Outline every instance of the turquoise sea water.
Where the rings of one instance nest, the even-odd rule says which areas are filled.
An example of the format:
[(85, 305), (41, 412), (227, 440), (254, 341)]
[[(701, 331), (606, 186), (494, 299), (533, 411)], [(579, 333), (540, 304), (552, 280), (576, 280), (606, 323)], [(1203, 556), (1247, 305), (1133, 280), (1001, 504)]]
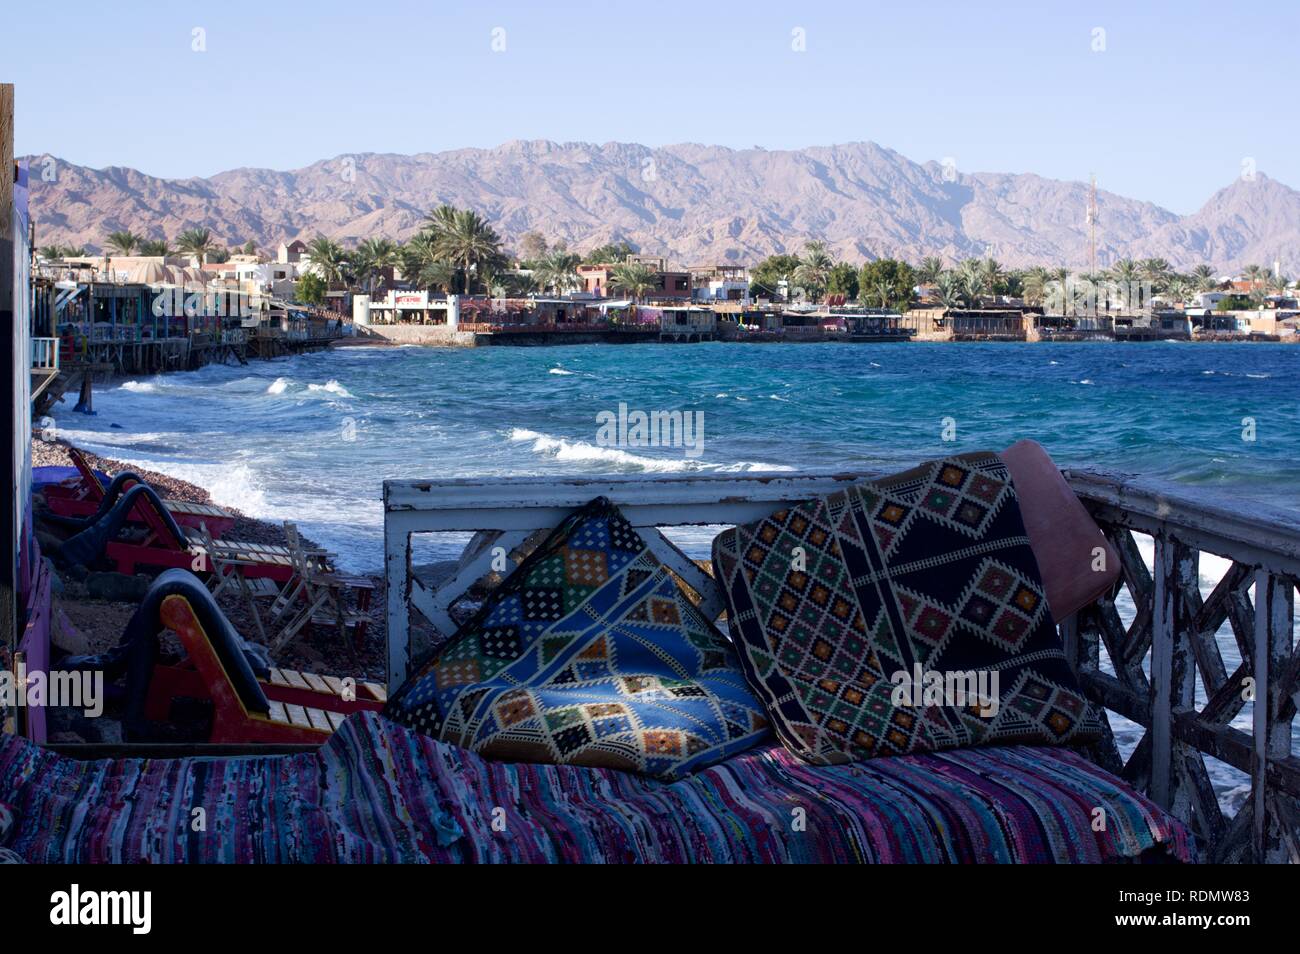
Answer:
[[(1059, 463), (1133, 472), (1189, 484), (1228, 498), (1245, 495), (1300, 509), (1300, 348), (1280, 345), (1116, 344), (1007, 344), (757, 345), (715, 343), (689, 346), (596, 346), (478, 349), (350, 348), (239, 367), (222, 366), (127, 383), (97, 394), (95, 418), (60, 410), (55, 423), (67, 436), (95, 451), (201, 483), (219, 501), (266, 519), (293, 519), (357, 571), (381, 564), (381, 480), (391, 478), (532, 474), (580, 474), (896, 468), (956, 450), (999, 448), (1026, 436), (1042, 442)], [(631, 411), (702, 411), (702, 454), (682, 447), (607, 447), (600, 444), (598, 413), (617, 413), (621, 402)], [(1254, 440), (1243, 440), (1245, 418), (1254, 419)]]
[[(1189, 485), (1223, 502), (1249, 497), (1300, 510), (1300, 347), (1250, 344), (1007, 344), (765, 345), (717, 343), (685, 346), (592, 346), (512, 349), (355, 348), (128, 382), (96, 394), (94, 418), (60, 410), (55, 424), (74, 444), (203, 485), (222, 503), (269, 520), (293, 520), (351, 570), (378, 570), (382, 564), (381, 482), (387, 478), (841, 470), (886, 471), (955, 451), (1003, 447), (1023, 437), (1043, 442), (1058, 463), (1136, 473)], [(703, 438), (698, 455), (689, 447), (603, 446), (599, 414), (618, 414), (620, 403), (630, 412), (702, 412)], [(1223, 765), (1211, 765), (1212, 779), (1226, 807), (1241, 800), (1243, 776)], [(426, 545), (416, 554), (419, 562), (456, 556), (465, 538), (461, 536)], [(674, 537), (692, 556), (707, 557), (710, 532), (700, 528)], [(1201, 588), (1207, 595), (1227, 567), (1225, 560), (1203, 556)], [(1132, 751), (1141, 727), (1112, 719), (1121, 750)], [(1241, 661), (1227, 627), (1218, 636), (1229, 672)], [(1249, 732), (1250, 705), (1233, 722)], [(1123, 598), (1118, 607), (1127, 621), (1134, 608)], [(1150, 541), (1138, 539), (1149, 562)]]

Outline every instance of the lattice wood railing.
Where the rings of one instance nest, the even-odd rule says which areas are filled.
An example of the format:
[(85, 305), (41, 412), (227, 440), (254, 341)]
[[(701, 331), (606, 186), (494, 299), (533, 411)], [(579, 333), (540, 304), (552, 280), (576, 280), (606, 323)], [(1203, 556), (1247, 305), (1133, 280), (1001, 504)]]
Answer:
[[(1190, 823), (1218, 861), (1300, 861), (1300, 761), (1292, 753), (1292, 727), (1300, 694), (1300, 657), (1293, 639), (1295, 584), (1300, 572), (1300, 522), (1295, 514), (1238, 501), (1228, 507), (1182, 488), (1098, 474), (1069, 472), (1065, 475), (1121, 556), (1121, 589), (1085, 608), (1061, 628), (1091, 698), (1142, 727), (1141, 740), (1123, 762), (1112, 737), (1104, 747), (1099, 759), (1157, 802)], [(1225, 813), (1211, 781), (1207, 757), (1248, 774), (1251, 794), (1231, 818)], [(1226, 571), (1206, 597), (1200, 585), (1202, 553), (1230, 560)], [(1240, 662), (1229, 672), (1219, 634), (1235, 643)], [(1151, 566), (1143, 559), (1135, 534), (1149, 534), (1155, 546)], [(1252, 719), (1250, 733), (1231, 724), (1248, 708)], [(1124, 593), (1131, 602), (1131, 620), (1125, 623), (1120, 612)]]
[[(1300, 516), (1246, 504), (1218, 505), (1189, 490), (1111, 475), (1066, 471), (1067, 479), (1122, 556), (1122, 588), (1131, 598), (1132, 619), (1124, 622), (1127, 601), (1117, 592), (1097, 601), (1060, 626), (1068, 649), (1091, 699), (1141, 727), (1141, 739), (1125, 761), (1112, 735), (1096, 748), (1096, 759), (1191, 825), (1217, 860), (1300, 861), (1300, 762), (1291, 752), (1291, 730), (1300, 696), (1300, 656), (1293, 645), (1294, 587), (1300, 572)], [(759, 518), (784, 506), (874, 475), (842, 475), (570, 479), (520, 478), (386, 482), (384, 487), (389, 686), (403, 682), (412, 656), (412, 608), (443, 636), (453, 631), (452, 603), (501, 558), (512, 568), (529, 536), (555, 526), (569, 511), (602, 494), (616, 502), (664, 563), (701, 597), (701, 605), (715, 618), (725, 605), (712, 579), (665, 537), (660, 528), (687, 525), (729, 525)], [(411, 573), (413, 534), (474, 531), (479, 534), (451, 578), (431, 587)], [(1232, 818), (1220, 806), (1205, 759), (1217, 759), (1250, 776), (1250, 797)], [(1230, 569), (1208, 596), (1201, 596), (1198, 557), (1202, 552), (1230, 559)], [(1242, 661), (1229, 673), (1217, 635), (1226, 623)], [(1134, 534), (1149, 534), (1154, 540), (1154, 568), (1144, 561)], [(1254, 719), (1249, 733), (1230, 724), (1249, 707)]]

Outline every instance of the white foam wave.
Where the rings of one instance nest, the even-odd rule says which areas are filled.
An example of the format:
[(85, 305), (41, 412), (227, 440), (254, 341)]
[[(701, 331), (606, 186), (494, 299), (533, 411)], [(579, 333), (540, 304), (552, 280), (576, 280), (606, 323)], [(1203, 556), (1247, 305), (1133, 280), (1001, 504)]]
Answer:
[(793, 467), (757, 462), (741, 461), (728, 464), (707, 463), (696, 459), (657, 458), (632, 453), (621, 448), (603, 447), (583, 441), (571, 441), (523, 428), (513, 428), (510, 433), (510, 440), (519, 443), (531, 443), (531, 449), (534, 453), (564, 462), (601, 464), (625, 471), (648, 473), (792, 471)]
[(279, 377), (267, 387), (266, 394), (276, 395), (284, 393), (288, 386), (287, 378)]
[(552, 375), (557, 375), (568, 376), (576, 374), (576, 372), (560, 368), (552, 368), (547, 372)]
[(325, 385), (313, 384), (308, 384), (308, 391), (318, 393), (323, 392), (333, 394), (339, 397), (351, 398), (353, 395), (335, 379), (330, 379)]
[(122, 390), (135, 393), (153, 393), (157, 391), (157, 387), (153, 382), (145, 381), (128, 380), (121, 384), (119, 390)]

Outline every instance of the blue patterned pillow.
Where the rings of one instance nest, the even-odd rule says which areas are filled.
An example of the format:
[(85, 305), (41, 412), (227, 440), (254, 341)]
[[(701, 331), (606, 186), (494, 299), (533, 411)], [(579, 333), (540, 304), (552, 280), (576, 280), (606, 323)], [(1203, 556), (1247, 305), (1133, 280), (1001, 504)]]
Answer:
[(393, 695), (384, 713), (401, 724), (495, 759), (617, 768), (672, 781), (751, 747), (768, 733), (765, 712), (748, 688), (730, 643), (695, 607), (615, 506), (602, 497), (571, 514), (493, 593), (478, 614), (429, 659)]

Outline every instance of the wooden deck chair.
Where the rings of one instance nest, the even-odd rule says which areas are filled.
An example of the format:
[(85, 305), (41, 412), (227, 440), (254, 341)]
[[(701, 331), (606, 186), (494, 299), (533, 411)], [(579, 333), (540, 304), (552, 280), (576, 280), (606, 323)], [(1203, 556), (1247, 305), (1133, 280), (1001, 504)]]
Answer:
[[(351, 589), (363, 589), (366, 604), (374, 584), (370, 580), (337, 574), (328, 568), (333, 555), (323, 550), (306, 547), (294, 523), (286, 521), (285, 526), (287, 545), (302, 592), (302, 598), (311, 611), (295, 617), (295, 621), (304, 622), (314, 629), (329, 628), (336, 632), (350, 651), (355, 651), (359, 642), (358, 631), (363, 635), (370, 616), (365, 611), (348, 609), (347, 592)], [(283, 634), (272, 643), (272, 652), (287, 645), (298, 635), (302, 627)]]
[[(146, 494), (134, 510), (142, 510), (149, 535), (140, 543), (114, 539), (105, 544), (106, 553), (115, 562), (118, 572), (134, 574), (139, 566), (162, 568), (181, 568), (204, 574), (211, 572), (207, 552), (197, 532), (192, 538), (167, 515), (159, 510), (156, 494)], [(279, 583), (288, 582), (293, 575), (293, 567), (288, 549), (281, 546), (223, 539), (214, 541), (230, 559), (244, 564), (241, 573), (247, 579), (268, 578)]]
[(347, 713), (364, 709), (381, 710), (387, 695), (382, 686), (368, 682), (352, 685), (346, 680), (272, 668), (269, 681), (257, 678), (240, 652), (230, 652), (219, 637), (220, 627), (205, 627), (192, 600), (178, 593), (163, 598), (159, 621), (178, 635), (187, 652), (188, 671), (174, 667), (155, 667), (147, 710), (149, 717), (167, 719), (165, 710), (175, 695), (192, 695), (201, 690), (214, 704), (210, 743), (321, 743), (342, 723)]
[[(99, 476), (80, 451), (69, 447), (69, 454), (79, 473), (79, 477), (61, 484), (45, 487), (46, 502), (52, 512), (59, 516), (88, 517), (98, 513), (104, 501), (114, 491), (123, 492), (140, 479), (132, 472), (123, 472), (115, 476), (109, 487), (105, 488)], [(213, 505), (173, 499), (164, 499), (163, 503), (177, 524), (186, 527), (196, 527), (205, 521), (213, 534), (220, 536), (234, 526), (234, 514)], [(144, 524), (147, 518), (140, 507), (136, 507), (131, 514), (132, 522)]]
[(206, 525), (201, 524), (198, 532), (209, 564), (210, 573), (208, 585), (214, 599), (219, 599), (222, 593), (231, 590), (238, 594), (248, 609), (260, 636), (264, 642), (267, 635), (258, 603), (277, 600), (281, 588), (271, 579), (264, 577), (246, 577), (244, 570), (253, 564), (239, 558), (236, 551), (229, 550), (223, 545), (214, 540)]
[(294, 641), (331, 602), (332, 596), (329, 587), (318, 582), (321, 565), (327, 565), (329, 554), (325, 551), (305, 548), (294, 524), (285, 521), (287, 549), (293, 569), (293, 577), (285, 587), (273, 608), (280, 628), (269, 644), (270, 652), (277, 654)]

